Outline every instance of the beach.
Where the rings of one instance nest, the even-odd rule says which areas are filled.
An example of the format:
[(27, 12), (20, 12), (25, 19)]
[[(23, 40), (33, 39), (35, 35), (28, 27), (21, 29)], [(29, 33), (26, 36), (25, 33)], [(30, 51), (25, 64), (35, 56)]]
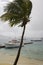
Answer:
[[(43, 61), (38, 60), (30, 59), (26, 57), (20, 56), (19, 60), (17, 65), (43, 65)], [(13, 65), (14, 61), (16, 57), (15, 55), (11, 55), (0, 53), (0, 65)]]

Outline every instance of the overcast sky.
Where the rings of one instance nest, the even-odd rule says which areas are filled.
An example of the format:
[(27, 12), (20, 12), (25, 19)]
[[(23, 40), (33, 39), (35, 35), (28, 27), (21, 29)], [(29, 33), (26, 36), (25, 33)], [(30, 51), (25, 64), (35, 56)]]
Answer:
[[(33, 4), (32, 12), (30, 18), (31, 16), (31, 20), (29, 24), (28, 22), (26, 29), (25, 36), (32, 37), (40, 37), (38, 36), (43, 37), (43, 0), (36, 0), (38, 1), (34, 0), (31, 0)], [(20, 27), (19, 29), (16, 25), (16, 27), (12, 27), (12, 29), (8, 24), (8, 22), (4, 23), (1, 21), (0, 22), (0, 35), (13, 36), (21, 36), (22, 32), (22, 28)], [(0, 0), (0, 16), (3, 12), (4, 7), (7, 3), (8, 2), (10, 1), (8, 0)]]

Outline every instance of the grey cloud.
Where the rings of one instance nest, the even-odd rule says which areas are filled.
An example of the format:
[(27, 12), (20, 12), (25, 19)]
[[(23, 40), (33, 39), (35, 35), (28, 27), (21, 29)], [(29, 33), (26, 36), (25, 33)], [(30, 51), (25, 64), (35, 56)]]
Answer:
[(38, 1), (40, 0), (35, 1), (37, 0), (31, 0), (33, 4), (33, 7), (31, 17), (32, 17), (31, 24), (31, 30), (43, 30), (43, 0)]

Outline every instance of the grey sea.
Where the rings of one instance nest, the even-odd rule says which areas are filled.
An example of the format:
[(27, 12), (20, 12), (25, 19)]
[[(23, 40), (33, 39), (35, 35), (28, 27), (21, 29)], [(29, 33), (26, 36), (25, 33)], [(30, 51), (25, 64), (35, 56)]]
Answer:
[[(28, 44), (23, 46), (25, 47), (22, 47), (21, 54), (23, 56), (31, 59), (42, 60), (43, 60), (43, 41), (34, 42), (33, 40), (33, 44)], [(17, 54), (18, 48), (9, 49), (1, 48), (0, 49), (0, 53), (11, 55), (14, 56), (12, 55)], [(8, 40), (2, 40), (4, 41), (0, 40), (0, 44), (2, 41), (2, 44), (6, 41)], [(27, 39), (27, 41), (28, 41), (28, 40)]]

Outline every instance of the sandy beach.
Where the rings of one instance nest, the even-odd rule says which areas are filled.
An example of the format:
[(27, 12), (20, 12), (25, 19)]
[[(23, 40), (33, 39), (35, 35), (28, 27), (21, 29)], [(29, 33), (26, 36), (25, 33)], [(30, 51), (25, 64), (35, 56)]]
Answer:
[[(43, 65), (43, 61), (35, 60), (31, 59), (21, 56), (20, 57), (17, 65)], [(0, 65), (13, 65), (13, 63), (16, 57), (15, 54), (13, 57), (11, 54), (11, 56), (7, 54), (4, 54), (0, 53)]]

